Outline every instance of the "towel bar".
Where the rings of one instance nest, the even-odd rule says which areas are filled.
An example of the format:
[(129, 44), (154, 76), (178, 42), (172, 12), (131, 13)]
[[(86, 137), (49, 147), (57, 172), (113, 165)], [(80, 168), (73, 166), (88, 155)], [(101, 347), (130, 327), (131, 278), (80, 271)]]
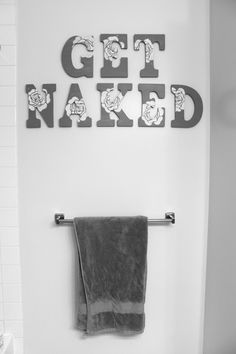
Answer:
[[(159, 225), (166, 224), (175, 224), (175, 213), (173, 212), (169, 212), (165, 213), (165, 218), (163, 219), (148, 219), (148, 224), (151, 225), (156, 225), (161, 224)], [(54, 215), (54, 220), (57, 225), (64, 224), (71, 224), (73, 223), (73, 219), (65, 219), (65, 217), (63, 213), (58, 213)]]

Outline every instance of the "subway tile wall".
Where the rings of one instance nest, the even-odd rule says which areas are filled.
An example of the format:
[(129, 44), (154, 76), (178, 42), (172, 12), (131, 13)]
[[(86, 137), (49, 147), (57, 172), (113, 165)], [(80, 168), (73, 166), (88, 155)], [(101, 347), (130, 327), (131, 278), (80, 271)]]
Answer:
[(16, 13), (15, 2), (12, 0), (0, 0), (0, 331), (13, 333), (15, 337), (15, 342), (16, 354), (23, 354), (23, 320), (22, 313), (21, 282), (19, 241), (17, 211), (17, 170), (16, 147), (16, 86), (16, 34), (15, 17)]

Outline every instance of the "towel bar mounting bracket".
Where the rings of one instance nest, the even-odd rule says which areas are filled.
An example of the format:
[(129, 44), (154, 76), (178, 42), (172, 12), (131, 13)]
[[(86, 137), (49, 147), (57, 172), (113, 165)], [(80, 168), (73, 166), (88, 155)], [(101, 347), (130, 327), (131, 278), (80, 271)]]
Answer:
[(171, 223), (174, 224), (175, 224), (175, 213), (173, 212), (168, 212), (166, 213), (165, 214), (165, 219), (171, 220)]
[(55, 213), (54, 219), (56, 224), (59, 225), (61, 221), (65, 219), (65, 215), (61, 213), (57, 213), (56, 215)]

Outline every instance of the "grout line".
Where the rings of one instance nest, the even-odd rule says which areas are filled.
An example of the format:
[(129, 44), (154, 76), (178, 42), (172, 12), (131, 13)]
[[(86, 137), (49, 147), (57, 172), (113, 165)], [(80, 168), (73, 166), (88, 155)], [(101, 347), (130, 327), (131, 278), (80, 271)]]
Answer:
[(1, 145), (0, 143), (0, 148), (15, 148), (16, 147), (16, 143), (15, 145)]
[(5, 125), (1, 126), (1, 123), (0, 125), (1, 129), (4, 130), (4, 128), (9, 128)]
[(0, 129), (14, 127), (16, 127), (16, 124), (8, 125), (1, 125), (0, 123)]
[[(16, 248), (17, 247), (18, 249), (18, 245), (0, 245), (0, 248), (14, 248), (12, 247)], [(10, 266), (12, 264), (13, 265), (18, 264), (20, 263), (13, 263), (15, 264), (11, 263)], [(4, 265), (9, 265), (9, 264), (4, 263), (6, 264)]]
[(0, 168), (18, 168), (18, 165), (1, 165), (0, 163)]
[(13, 47), (17, 48), (17, 44), (15, 44), (11, 42), (12, 43), (7, 42), (3, 42), (3, 40), (0, 44), (0, 50), (3, 49), (5, 48), (3, 47)]
[(1, 226), (0, 224), (0, 230), (3, 229), (10, 228), (14, 228), (18, 229), (18, 226)]
[(4, 189), (4, 190), (12, 188), (13, 190), (13, 188), (16, 189), (17, 192), (17, 185), (13, 186), (8, 186), (0, 185), (0, 189)]
[(0, 184), (0, 188), (5, 189), (6, 188), (10, 188), (8, 189), (12, 188), (16, 188), (16, 186), (1, 186)]
[(19, 226), (17, 225), (12, 225), (14, 226), (10, 225), (0, 225), (0, 228), (11, 228), (18, 229)]
[(0, 185), (0, 190), (3, 189), (3, 190), (10, 189), (16, 189), (17, 191), (17, 185), (13, 186), (9, 186), (8, 184), (8, 186)]
[(12, 285), (16, 286), (20, 286), (23, 284), (20, 282), (3, 282), (2, 281), (1, 286), (8, 285), (14, 286)]
[(15, 148), (16, 147), (16, 143), (15, 145), (1, 145), (0, 143), (0, 148)]
[(0, 144), (0, 150), (1, 148), (5, 149), (6, 147), (8, 148), (11, 147), (9, 148), (14, 148), (16, 146), (12, 145), (14, 146), (6, 146), (2, 145), (2, 147)]
[(0, 209), (10, 209), (8, 208), (13, 209), (17, 209), (17, 206), (11, 207), (3, 207), (5, 206), (1, 207), (0, 205)]

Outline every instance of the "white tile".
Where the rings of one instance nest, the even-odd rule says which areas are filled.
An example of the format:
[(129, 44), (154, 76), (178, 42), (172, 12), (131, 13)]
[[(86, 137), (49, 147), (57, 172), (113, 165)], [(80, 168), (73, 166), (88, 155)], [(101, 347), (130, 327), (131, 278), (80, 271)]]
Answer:
[(19, 246), (19, 236), (18, 229), (16, 228), (6, 228), (2, 227), (1, 229), (0, 227), (0, 246)]
[(20, 260), (19, 247), (17, 246), (10, 246), (8, 247), (1, 247), (1, 264), (4, 265), (15, 265), (20, 264)]
[(16, 187), (17, 185), (17, 171), (16, 167), (0, 167), (0, 187)]
[(5, 331), (9, 333), (12, 333), (15, 338), (22, 338), (23, 336), (23, 321), (21, 320), (16, 321), (12, 320), (10, 320), (5, 321)]
[(0, 187), (0, 207), (6, 208), (17, 207), (17, 194), (16, 187)]
[(22, 311), (22, 304), (20, 303), (3, 303), (4, 319), (7, 320), (20, 320), (23, 318)]
[(15, 338), (14, 343), (14, 353), (17, 354), (23, 354), (24, 352), (23, 342), (23, 338)]
[(16, 146), (16, 128), (14, 127), (0, 127), (0, 146)]
[(5, 331), (4, 321), (2, 319), (0, 322), (0, 333), (6, 332)]
[(7, 126), (15, 126), (16, 124), (16, 111), (15, 107), (1, 107), (0, 105), (0, 127)]
[(18, 219), (17, 208), (1, 208), (0, 206), (0, 227), (16, 227), (18, 222)]
[(14, 5), (3, 5), (0, 0), (0, 24), (15, 24), (15, 17), (16, 9)]
[(20, 265), (2, 265), (2, 282), (5, 283), (21, 283)]
[(15, 106), (16, 102), (16, 91), (15, 87), (0, 87), (0, 106)]
[(0, 303), (0, 320), (4, 320), (4, 316), (3, 303)]
[(3, 299), (3, 285), (1, 282), (0, 287), (0, 302), (1, 304), (4, 300)]
[(0, 86), (5, 86), (3, 85), (10, 86), (8, 85), (15, 86), (16, 84), (16, 70), (15, 66), (0, 66)]
[(11, 302), (16, 302), (20, 303), (22, 301), (21, 292), (21, 285), (19, 284), (3, 284), (3, 301), (6, 302), (10, 303)]
[(9, 207), (17, 207), (17, 194), (16, 187), (0, 187), (0, 207), (8, 208)]
[(14, 127), (0, 127), (0, 146), (16, 146), (16, 128)]
[(0, 66), (12, 65), (16, 65), (16, 46), (13, 46), (1, 45), (0, 54)]
[(15, 45), (16, 43), (16, 26), (8, 25), (0, 25), (0, 43), (3, 45)]
[(6, 167), (12, 167), (16, 166), (16, 148), (14, 147), (0, 147), (0, 168), (1, 166)]

